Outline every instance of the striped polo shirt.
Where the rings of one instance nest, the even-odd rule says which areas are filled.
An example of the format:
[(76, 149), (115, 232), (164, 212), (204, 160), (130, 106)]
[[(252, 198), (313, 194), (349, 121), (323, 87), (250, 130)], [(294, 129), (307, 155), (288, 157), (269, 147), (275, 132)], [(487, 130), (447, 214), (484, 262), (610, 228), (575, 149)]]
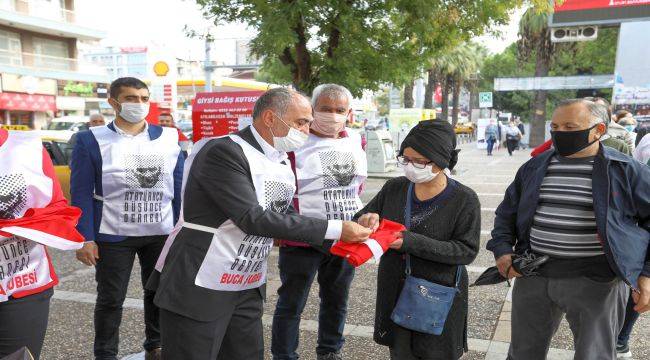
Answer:
[(573, 159), (555, 156), (550, 163), (540, 189), (539, 199), (531, 230), (530, 237), (531, 248), (535, 252), (558, 258), (580, 258), (604, 255), (603, 247), (598, 238), (592, 195), (592, 177), (594, 158)]

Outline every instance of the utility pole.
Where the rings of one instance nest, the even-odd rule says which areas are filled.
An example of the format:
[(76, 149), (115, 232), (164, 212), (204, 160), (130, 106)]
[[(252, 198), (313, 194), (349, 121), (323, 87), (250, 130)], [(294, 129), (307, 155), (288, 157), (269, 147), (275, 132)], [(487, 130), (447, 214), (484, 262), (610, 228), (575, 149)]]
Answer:
[(212, 78), (211, 80), (212, 68), (210, 55), (212, 40), (212, 36), (208, 33), (205, 37), (205, 58), (204, 62), (205, 84), (205, 92), (212, 92)]

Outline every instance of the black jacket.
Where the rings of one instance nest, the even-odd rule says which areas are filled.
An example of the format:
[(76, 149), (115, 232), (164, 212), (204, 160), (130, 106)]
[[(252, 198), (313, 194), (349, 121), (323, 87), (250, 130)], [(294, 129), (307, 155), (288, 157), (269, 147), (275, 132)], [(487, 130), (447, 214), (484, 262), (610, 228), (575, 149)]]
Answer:
[[(400, 294), (405, 276), (405, 263), (404, 252), (411, 255), (412, 276), (447, 286), (454, 286), (457, 265), (470, 264), (478, 254), (480, 243), (480, 203), (474, 191), (458, 182), (453, 193), (430, 215), (409, 231), (405, 232), (403, 246), (399, 251), (389, 250), (381, 257), (378, 273), (376, 313), (375, 319), (374, 340), (381, 345), (394, 346), (394, 329), (397, 325), (393, 323), (390, 317)], [(464, 268), (460, 286), (462, 291), (456, 296), (441, 336), (412, 332), (412, 351), (417, 356), (428, 359), (458, 359), (467, 349), (468, 277)], [(355, 216), (358, 217), (365, 213), (377, 213), (381, 217), (403, 224), (407, 192), (410, 182), (404, 176), (387, 182), (373, 200)]]
[[(230, 218), (246, 234), (301, 241), (317, 246), (323, 245), (328, 221), (299, 216), (293, 211), (289, 214), (282, 214), (263, 209), (258, 203), (247, 160), (240, 146), (227, 137), (212, 140), (205, 144), (196, 155), (189, 171), (183, 198), (183, 214), (185, 222), (217, 228)], [(196, 320), (205, 321), (215, 320), (228, 308), (227, 304), (237, 301), (238, 292), (218, 291), (194, 285), (196, 276), (213, 237), (212, 233), (183, 228), (178, 234), (167, 255), (162, 273), (154, 271), (147, 285), (149, 289), (156, 290), (155, 303), (159, 307)], [(246, 128), (237, 134), (261, 152), (261, 147), (256, 141), (250, 129)], [(262, 297), (265, 297), (265, 285), (259, 288)]]

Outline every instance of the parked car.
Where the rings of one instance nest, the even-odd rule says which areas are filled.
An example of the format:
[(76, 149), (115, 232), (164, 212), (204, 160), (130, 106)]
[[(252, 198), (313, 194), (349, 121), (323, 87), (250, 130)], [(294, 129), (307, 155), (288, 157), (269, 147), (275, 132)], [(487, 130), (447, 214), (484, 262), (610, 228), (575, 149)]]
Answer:
[(75, 132), (84, 130), (88, 130), (89, 126), (88, 127), (89, 117), (87, 116), (65, 116), (53, 119), (46, 129), (46, 130), (65, 131), (63, 130), (71, 131)]
[(56, 175), (60, 183), (63, 192), (66, 199), (70, 200), (70, 175), (71, 173), (69, 165), (72, 152), (72, 147), (70, 144), (70, 138), (73, 133), (66, 131), (61, 132), (45, 131), (41, 131), (41, 136), (42, 144), (49, 154), (53, 163)]

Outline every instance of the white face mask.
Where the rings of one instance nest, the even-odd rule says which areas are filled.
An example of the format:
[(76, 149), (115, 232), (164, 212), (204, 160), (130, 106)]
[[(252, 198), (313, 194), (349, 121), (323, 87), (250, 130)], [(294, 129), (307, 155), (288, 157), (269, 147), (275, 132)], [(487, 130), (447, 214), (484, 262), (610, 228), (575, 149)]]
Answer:
[(430, 181), (434, 179), (440, 172), (432, 173), (432, 165), (428, 165), (423, 169), (419, 169), (414, 167), (412, 163), (409, 163), (405, 166), (404, 171), (405, 175), (411, 182), (416, 183), (425, 183)]
[[(277, 137), (273, 135), (273, 147), (277, 150), (283, 152), (289, 152), (294, 151), (302, 147), (308, 139), (308, 135), (286, 124), (280, 117), (276, 115), (279, 120), (289, 128), (289, 131), (287, 135), (283, 137)], [(274, 133), (271, 128), (272, 135)]]
[(149, 112), (150, 105), (147, 101), (146, 103), (121, 103), (121, 111), (119, 112), (119, 116), (126, 121), (130, 123), (137, 123), (143, 120), (147, 116)]

